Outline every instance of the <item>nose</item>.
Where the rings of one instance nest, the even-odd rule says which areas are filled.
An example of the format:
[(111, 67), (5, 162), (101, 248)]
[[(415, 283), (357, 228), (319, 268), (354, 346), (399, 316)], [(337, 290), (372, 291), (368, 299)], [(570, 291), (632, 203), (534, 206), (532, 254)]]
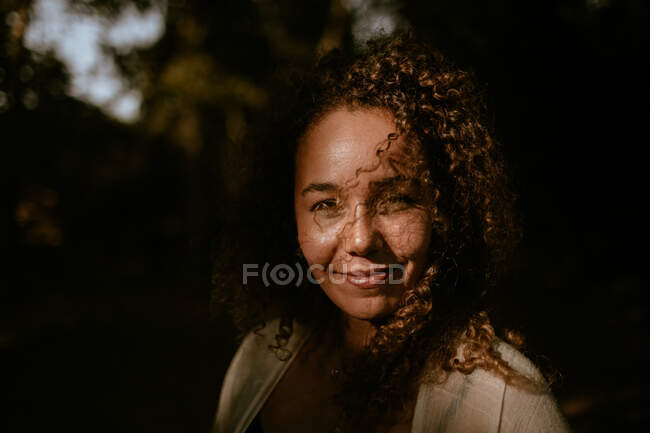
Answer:
[(381, 233), (375, 225), (373, 216), (369, 213), (364, 205), (357, 205), (352, 220), (348, 222), (344, 235), (344, 241), (345, 251), (349, 254), (355, 256), (367, 256), (378, 250), (382, 247), (384, 241)]

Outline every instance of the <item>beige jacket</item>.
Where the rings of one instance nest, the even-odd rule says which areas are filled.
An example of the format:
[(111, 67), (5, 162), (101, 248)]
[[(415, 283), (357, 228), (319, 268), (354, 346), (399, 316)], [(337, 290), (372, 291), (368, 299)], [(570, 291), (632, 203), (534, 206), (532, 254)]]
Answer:
[[(535, 432), (570, 432), (569, 428), (552, 395), (548, 394), (534, 394), (505, 384), (503, 380), (481, 369), (477, 369), (467, 376), (454, 371), (443, 384), (424, 384), (419, 389), (410, 433)], [(289, 360), (281, 362), (268, 347), (274, 340), (277, 321), (267, 323), (260, 335), (252, 333), (246, 337), (237, 351), (226, 373), (222, 387), (213, 433), (243, 433), (256, 416), (310, 334), (310, 330), (298, 323), (294, 323), (294, 331), (286, 347), (293, 354)], [(504, 359), (519, 372), (538, 379), (542, 377), (536, 367), (524, 356), (511, 346), (500, 341), (497, 348)]]

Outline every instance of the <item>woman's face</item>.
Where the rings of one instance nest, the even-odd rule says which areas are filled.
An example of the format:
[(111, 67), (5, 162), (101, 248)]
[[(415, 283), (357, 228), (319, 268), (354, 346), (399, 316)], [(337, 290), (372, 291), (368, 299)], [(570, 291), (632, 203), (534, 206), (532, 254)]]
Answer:
[(375, 109), (357, 109), (340, 108), (330, 112), (313, 124), (301, 139), (296, 156), (295, 187), (295, 210), (300, 247), (315, 277), (326, 294), (343, 312), (357, 319), (372, 319), (388, 315), (397, 309), (403, 293), (415, 284), (423, 272), (431, 236), (431, 219), (425, 203), (427, 194), (420, 189), (418, 181), (398, 172), (397, 167), (408, 160), (404, 152), (405, 143), (402, 138), (391, 142), (386, 152), (388, 134), (396, 132), (392, 115), (386, 111)]

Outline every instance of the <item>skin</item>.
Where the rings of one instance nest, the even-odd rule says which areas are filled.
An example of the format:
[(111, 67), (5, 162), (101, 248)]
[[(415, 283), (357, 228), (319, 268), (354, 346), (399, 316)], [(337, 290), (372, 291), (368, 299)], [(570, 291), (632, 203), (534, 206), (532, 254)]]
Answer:
[[(387, 111), (372, 109), (353, 110), (343, 107), (328, 113), (309, 128), (302, 138), (296, 156), (295, 189), (295, 212), (301, 249), (323, 291), (341, 311), (344, 337), (343, 345), (332, 334), (318, 340), (310, 339), (297, 356), (270, 396), (261, 412), (261, 423), (265, 432), (331, 432), (342, 410), (332, 400), (337, 385), (326, 372), (339, 365), (343, 356), (356, 351), (367, 344), (374, 331), (371, 320), (391, 314), (398, 308), (403, 293), (417, 282), (423, 271), (431, 236), (430, 216), (422, 205), (422, 194), (411, 184), (393, 181), (398, 174), (388, 163), (380, 163), (376, 153), (378, 148), (385, 148), (387, 136), (395, 131), (394, 118)], [(383, 154), (382, 160), (405, 160), (404, 143), (401, 139), (393, 142)], [(390, 433), (405, 433), (410, 431), (411, 419), (400, 419), (390, 423), (385, 430)], [(397, 264), (404, 270), (397, 275), (399, 282), (390, 283), (383, 271), (388, 264)], [(357, 274), (359, 269), (376, 271), (365, 276)], [(377, 185), (389, 185), (389, 189), (380, 189)]]
[[(371, 327), (369, 320), (383, 317), (395, 311), (405, 290), (416, 283), (424, 268), (431, 236), (430, 216), (421, 203), (420, 192), (406, 181), (394, 180), (400, 175), (387, 160), (405, 161), (405, 143), (402, 138), (392, 142), (380, 160), (376, 155), (377, 148), (386, 148), (387, 137), (396, 131), (393, 117), (389, 112), (378, 109), (351, 109), (343, 107), (328, 113), (308, 129), (300, 142), (296, 157), (294, 200), (299, 242), (303, 253), (323, 291), (342, 312), (349, 342), (363, 344)], [(404, 281), (392, 283), (388, 280), (386, 266), (396, 266), (395, 279)], [(375, 275), (363, 276), (370, 270), (375, 271)], [(390, 185), (389, 190), (381, 189), (382, 185)]]

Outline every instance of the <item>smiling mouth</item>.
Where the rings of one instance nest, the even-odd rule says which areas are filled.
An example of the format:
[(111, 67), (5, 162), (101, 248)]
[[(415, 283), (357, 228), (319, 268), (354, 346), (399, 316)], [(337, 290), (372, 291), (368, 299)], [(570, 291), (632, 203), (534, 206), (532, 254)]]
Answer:
[(362, 288), (369, 288), (384, 285), (389, 276), (389, 272), (388, 268), (383, 268), (381, 269), (377, 269), (370, 271), (338, 273), (343, 276), (344, 276), (346, 281), (355, 286)]

